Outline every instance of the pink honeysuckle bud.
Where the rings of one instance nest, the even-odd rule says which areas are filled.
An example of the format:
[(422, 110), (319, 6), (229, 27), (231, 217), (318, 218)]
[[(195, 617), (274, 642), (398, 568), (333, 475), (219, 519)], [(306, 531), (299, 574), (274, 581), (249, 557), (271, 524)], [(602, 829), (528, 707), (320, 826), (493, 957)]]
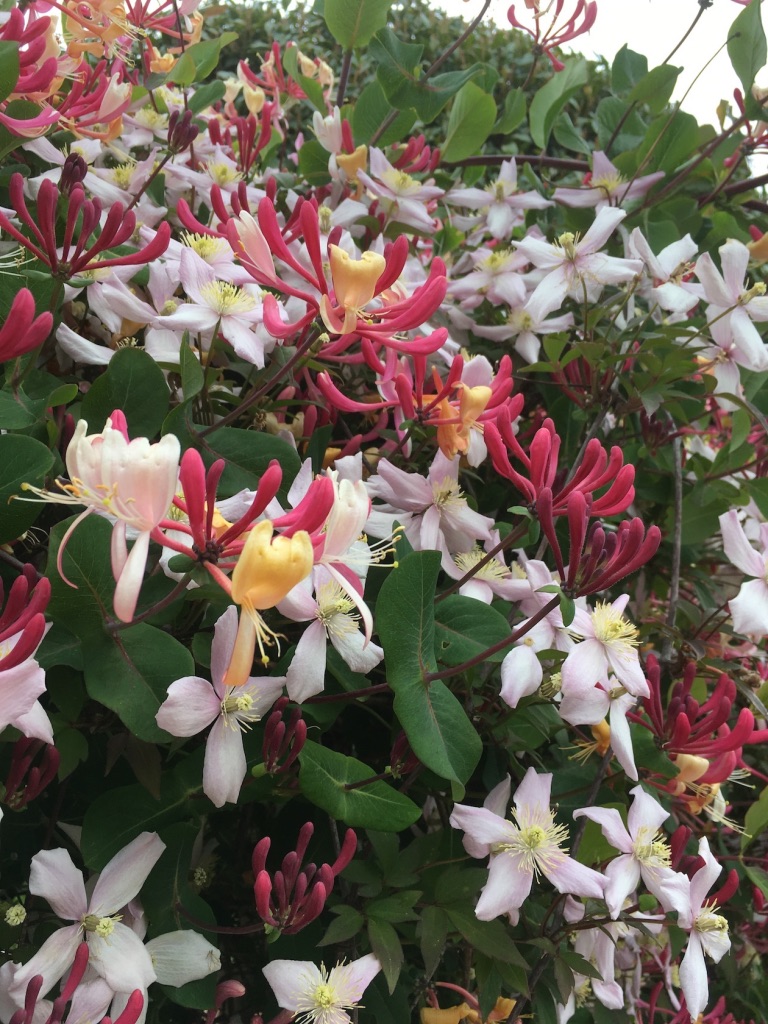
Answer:
[[(14, 744), (9, 771), (5, 784), (5, 803), (16, 809), (23, 808), (40, 795), (55, 777), (60, 763), (60, 755), (56, 748), (33, 737), (23, 737)], [(37, 765), (32, 764), (41, 751), (42, 755)]]
[(50, 333), (53, 323), (52, 313), (46, 312), (36, 315), (34, 298), (28, 288), (22, 288), (16, 294), (7, 318), (0, 331), (0, 362), (19, 357), (35, 349), (43, 343)]
[(284, 712), (290, 702), (287, 697), (281, 697), (274, 706), (274, 710), (265, 723), (262, 753), (265, 768), (268, 773), (273, 775), (286, 773), (296, 761), (306, 740), (307, 726), (303, 719), (300, 708), (294, 707), (286, 724)]

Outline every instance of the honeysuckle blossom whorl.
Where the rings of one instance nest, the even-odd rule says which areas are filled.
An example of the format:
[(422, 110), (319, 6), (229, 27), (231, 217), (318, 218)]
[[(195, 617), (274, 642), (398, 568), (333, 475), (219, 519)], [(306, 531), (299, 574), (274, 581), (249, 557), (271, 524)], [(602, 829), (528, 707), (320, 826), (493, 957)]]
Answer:
[(275, 995), (279, 1006), (293, 1012), (297, 1024), (347, 1024), (351, 1019), (347, 1011), (358, 1007), (364, 991), (381, 969), (381, 964), (372, 953), (347, 964), (338, 964), (329, 971), (322, 965), (318, 968), (314, 963), (289, 960), (274, 960), (263, 968), (263, 972)]
[(231, 597), (241, 608), (239, 628), (230, 663), (224, 678), (226, 686), (242, 686), (250, 675), (257, 641), (263, 664), (269, 661), (263, 646), (272, 642), (276, 636), (264, 623), (259, 611), (274, 607), (288, 592), (309, 574), (313, 566), (314, 552), (311, 539), (307, 531), (299, 530), (291, 536), (281, 535), (273, 536), (273, 523), (269, 520), (262, 520), (251, 529), (232, 574)]
[(599, 873), (571, 859), (562, 847), (568, 836), (566, 826), (555, 824), (550, 804), (552, 774), (539, 774), (531, 767), (515, 792), (513, 821), (509, 821), (495, 809), (456, 804), (450, 818), (451, 825), (464, 831), (471, 844), (467, 850), (474, 856), (490, 855), (489, 876), (476, 907), (476, 915), (481, 920), (491, 920), (503, 914), (515, 915), (531, 891), (534, 876), (545, 875), (560, 892), (599, 898), (603, 895), (605, 880)]
[(231, 606), (216, 622), (211, 650), (211, 681), (195, 676), (183, 677), (170, 685), (167, 697), (156, 714), (157, 724), (172, 735), (182, 737), (197, 735), (214, 722), (207, 740), (203, 772), (203, 790), (216, 807), (222, 807), (224, 803), (237, 801), (247, 767), (241, 733), (260, 720), (281, 694), (286, 677), (251, 677), (236, 687), (226, 685), (225, 676), (232, 657), (238, 632), (237, 610)]
[[(85, 505), (86, 509), (69, 528), (60, 546), (57, 558), (57, 567), (63, 579), (62, 559), (66, 544), (73, 530), (85, 516), (97, 510), (114, 520), (111, 550), (112, 570), (117, 584), (114, 596), (114, 610), (119, 619), (127, 622), (132, 619), (138, 597), (148, 553), (151, 532), (166, 515), (176, 491), (179, 467), (180, 443), (174, 435), (168, 433), (157, 443), (151, 445), (147, 438), (129, 439), (124, 415), (116, 410), (108, 420), (102, 432), (88, 435), (88, 422), (80, 420), (66, 452), (66, 463), (70, 483), (60, 485), (63, 494), (55, 494), (25, 485), (26, 489), (54, 502)], [(128, 526), (138, 534), (129, 555), (126, 540)]]
[(46, 899), (58, 917), (74, 923), (54, 932), (27, 963), (13, 975), (11, 995), (23, 994), (29, 981), (37, 974), (43, 977), (43, 990), (47, 991), (70, 968), (82, 939), (89, 943), (89, 964), (114, 992), (126, 993), (143, 989), (154, 981), (156, 976), (150, 957), (138, 935), (121, 922), (120, 911), (137, 895), (166, 846), (155, 833), (144, 832), (113, 857), (100, 874), (89, 900), (86, 893), (82, 872), (76, 869), (68, 852), (62, 849), (43, 851), (32, 858), (29, 889), (32, 894)]

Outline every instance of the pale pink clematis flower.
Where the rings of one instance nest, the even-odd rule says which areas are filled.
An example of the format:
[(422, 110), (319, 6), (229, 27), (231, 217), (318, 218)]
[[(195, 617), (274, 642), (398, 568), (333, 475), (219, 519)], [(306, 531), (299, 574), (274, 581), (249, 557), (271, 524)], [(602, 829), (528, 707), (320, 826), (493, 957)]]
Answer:
[(638, 630), (623, 614), (629, 599), (628, 595), (623, 595), (612, 603), (598, 602), (593, 613), (577, 608), (573, 622), (569, 628), (572, 635), (584, 637), (569, 652), (562, 666), (563, 693), (571, 686), (600, 683), (608, 685), (609, 674), (613, 673), (627, 692), (637, 697), (649, 697), (649, 688), (637, 652)]
[(699, 300), (700, 287), (687, 281), (692, 267), (691, 261), (698, 251), (698, 247), (689, 234), (662, 249), (658, 254), (654, 254), (648, 242), (638, 227), (630, 235), (629, 248), (632, 255), (642, 259), (652, 283), (650, 290), (650, 298), (664, 310), (681, 315), (686, 313), (694, 307)]
[[(86, 505), (86, 509), (69, 528), (60, 546), (57, 558), (57, 567), (63, 579), (62, 558), (69, 537), (84, 517), (97, 510), (114, 520), (111, 549), (112, 570), (116, 581), (114, 608), (119, 619), (128, 622), (133, 618), (147, 559), (151, 532), (166, 515), (176, 490), (179, 466), (180, 444), (175, 435), (167, 434), (155, 445), (144, 438), (128, 439), (126, 419), (117, 409), (108, 420), (102, 432), (89, 435), (87, 421), (79, 421), (66, 452), (66, 464), (70, 482), (61, 486), (64, 494), (54, 494), (24, 484), (24, 489), (33, 491), (43, 498), (57, 503)], [(126, 540), (128, 526), (138, 534), (129, 555)]]
[(488, 231), (494, 239), (503, 240), (510, 237), (515, 226), (524, 223), (524, 211), (530, 209), (543, 209), (553, 205), (552, 201), (547, 199), (536, 191), (518, 192), (516, 160), (512, 159), (502, 162), (498, 178), (484, 189), (474, 188), (464, 188), (451, 190), (445, 197), (445, 202), (451, 204), (475, 210), (482, 210), (485, 217)]
[(585, 817), (599, 824), (605, 838), (622, 854), (610, 862), (605, 871), (607, 881), (604, 898), (612, 919), (617, 920), (624, 905), (624, 901), (636, 889), (641, 877), (648, 890), (662, 902), (666, 902), (670, 888), (677, 888), (682, 896), (684, 886), (688, 886), (688, 879), (670, 868), (671, 852), (667, 841), (660, 829), (669, 814), (657, 801), (637, 785), (630, 792), (634, 799), (625, 826), (618, 811), (613, 808), (587, 807), (574, 812), (574, 818)]
[(745, 635), (764, 636), (768, 633), (768, 524), (761, 524), (760, 531), (762, 554), (755, 550), (750, 543), (739, 520), (738, 512), (732, 509), (719, 517), (725, 553), (730, 562), (745, 574), (756, 578), (743, 583), (737, 596), (729, 601), (728, 605), (735, 630)]
[(23, 994), (29, 981), (37, 974), (43, 977), (42, 991), (48, 991), (72, 964), (79, 944), (85, 939), (89, 947), (89, 967), (116, 993), (143, 989), (157, 979), (151, 959), (140, 938), (120, 920), (119, 911), (136, 896), (165, 848), (157, 833), (144, 832), (114, 856), (99, 875), (91, 896), (87, 897), (82, 872), (75, 867), (68, 852), (61, 849), (40, 852), (32, 858), (29, 889), (32, 894), (46, 899), (58, 917), (74, 923), (58, 930), (45, 941), (35, 956), (14, 973), (10, 994), (14, 997)]
[(642, 261), (609, 256), (599, 251), (626, 216), (626, 211), (605, 206), (597, 214), (593, 223), (582, 238), (568, 232), (561, 234), (554, 244), (529, 236), (512, 244), (537, 267), (547, 272), (535, 291), (552, 297), (551, 311), (555, 309), (554, 296), (562, 300), (569, 294), (578, 300), (596, 301), (605, 285), (626, 283), (643, 271)]
[(731, 238), (719, 248), (722, 268), (722, 275), (717, 269), (709, 253), (702, 254), (696, 263), (694, 270), (703, 287), (705, 300), (710, 304), (707, 310), (708, 321), (721, 320), (730, 326), (734, 343), (743, 356), (741, 363), (756, 372), (762, 372), (768, 369), (768, 350), (753, 321), (763, 322), (768, 321), (768, 301), (765, 284), (760, 282), (747, 289), (745, 280), (750, 254), (746, 245)]
[(386, 158), (382, 150), (374, 147), (369, 151), (370, 175), (363, 170), (357, 172), (357, 179), (378, 202), (381, 209), (385, 211), (391, 220), (417, 229), (422, 232), (431, 233), (435, 230), (436, 222), (429, 216), (428, 209), (429, 203), (443, 196), (445, 191), (433, 184), (423, 183), (408, 174), (392, 166)]
[(663, 171), (637, 177), (628, 182), (621, 174), (619, 170), (608, 158), (603, 151), (594, 151), (592, 159), (592, 169), (588, 184), (581, 188), (556, 188), (553, 194), (554, 201), (573, 208), (585, 208), (594, 207), (599, 209), (605, 206), (620, 206), (627, 202), (644, 196), (655, 183), (665, 176)]
[[(571, 859), (562, 847), (568, 836), (566, 826), (555, 824), (550, 804), (552, 774), (539, 774), (531, 767), (515, 792), (513, 822), (506, 819), (496, 809), (478, 808), (460, 804), (455, 804), (450, 820), (452, 826), (463, 830), (472, 844), (467, 850), (474, 856), (490, 854), (489, 876), (476, 907), (476, 916), (481, 920), (491, 920), (503, 914), (511, 914), (514, 918), (530, 892), (534, 877), (544, 874), (560, 892), (598, 898), (603, 896), (605, 880), (599, 873)], [(493, 792), (499, 800), (503, 794), (499, 787)]]
[(290, 1011), (304, 1024), (347, 1024), (351, 1019), (346, 1011), (357, 1007), (365, 990), (381, 969), (381, 964), (372, 953), (347, 964), (340, 964), (328, 971), (323, 964), (318, 968), (314, 963), (290, 960), (274, 960), (263, 968), (263, 972), (274, 993), (279, 1006)]
[(285, 677), (250, 677), (241, 687), (224, 686), (224, 678), (232, 657), (238, 630), (238, 611), (233, 605), (216, 621), (211, 652), (211, 682), (200, 677), (184, 677), (172, 683), (168, 690), (168, 696), (157, 712), (156, 720), (159, 727), (176, 736), (193, 736), (215, 722), (207, 740), (203, 772), (203, 790), (216, 807), (237, 801), (247, 768), (241, 732), (258, 721), (279, 697), (285, 683)]
[(558, 710), (562, 719), (572, 725), (597, 725), (608, 717), (610, 726), (610, 744), (614, 755), (630, 779), (638, 781), (638, 772), (635, 762), (630, 729), (626, 716), (635, 706), (637, 698), (624, 690), (613, 676), (607, 685), (595, 685), (587, 680), (571, 681), (563, 694)]
[(680, 983), (692, 1021), (696, 1020), (706, 1007), (709, 996), (708, 981), (705, 954), (717, 964), (731, 947), (727, 920), (716, 912), (718, 908), (714, 901), (706, 902), (707, 894), (723, 869), (710, 851), (707, 838), (703, 837), (699, 841), (698, 855), (704, 860), (704, 865), (690, 879), (684, 878), (685, 894), (681, 896), (679, 889), (664, 888), (664, 905), (667, 910), (673, 909), (678, 912), (678, 926), (689, 932), (688, 946), (680, 966)]

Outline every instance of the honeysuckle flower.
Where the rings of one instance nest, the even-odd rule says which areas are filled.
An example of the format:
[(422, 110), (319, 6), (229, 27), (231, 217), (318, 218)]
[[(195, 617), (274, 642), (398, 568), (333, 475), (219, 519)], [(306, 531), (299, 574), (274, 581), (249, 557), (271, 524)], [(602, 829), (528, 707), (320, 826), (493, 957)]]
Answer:
[(327, 294), (321, 297), (320, 307), (321, 315), (326, 326), (332, 333), (344, 335), (353, 332), (365, 306), (371, 301), (376, 291), (377, 282), (384, 272), (386, 265), (384, 257), (374, 251), (365, 251), (359, 259), (355, 259), (338, 246), (332, 244), (329, 248), (330, 268), (336, 304), (335, 310), (331, 305)]
[[(593, 223), (582, 238), (566, 231), (552, 244), (529, 236), (512, 244), (536, 266), (546, 272), (536, 290), (561, 301), (568, 295), (578, 300), (596, 301), (605, 285), (626, 283), (642, 272), (642, 261), (609, 256), (599, 251), (616, 228), (626, 217), (626, 211), (604, 206), (597, 214)], [(549, 309), (557, 308), (554, 304)]]
[(231, 597), (241, 608), (239, 627), (230, 662), (224, 677), (225, 685), (232, 687), (242, 686), (249, 677), (257, 642), (260, 650), (262, 664), (267, 664), (269, 659), (264, 650), (265, 645), (276, 640), (276, 636), (264, 622), (259, 612), (277, 605), (290, 590), (308, 576), (313, 566), (314, 554), (311, 538), (306, 531), (300, 530), (291, 536), (283, 535), (273, 536), (273, 523), (269, 520), (263, 520), (255, 525), (250, 531), (232, 574), (231, 585)]
[(624, 901), (636, 888), (641, 878), (647, 889), (662, 902), (667, 902), (669, 889), (677, 888), (682, 892), (689, 880), (670, 867), (671, 852), (668, 843), (660, 828), (670, 813), (638, 785), (629, 791), (633, 798), (625, 826), (618, 811), (614, 808), (587, 807), (574, 811), (574, 818), (586, 817), (598, 824), (607, 840), (620, 852), (620, 856), (613, 859), (605, 869), (606, 885), (604, 898), (612, 919), (617, 920), (624, 905)]
[(740, 522), (738, 512), (732, 509), (719, 517), (725, 555), (731, 563), (744, 573), (755, 578), (742, 584), (736, 597), (727, 603), (736, 632), (747, 635), (762, 636), (768, 634), (768, 524), (761, 524), (760, 529), (761, 554), (751, 545)]
[(678, 910), (678, 926), (689, 933), (687, 948), (679, 969), (680, 983), (692, 1022), (696, 1021), (708, 1004), (709, 990), (705, 954), (717, 964), (731, 947), (727, 920), (717, 912), (718, 908), (715, 902), (707, 902), (708, 892), (723, 869), (711, 852), (706, 837), (699, 839), (698, 855), (705, 862), (687, 882), (682, 896), (679, 887), (665, 887), (662, 902), (667, 910)]
[(730, 326), (735, 344), (742, 354), (745, 365), (757, 372), (768, 370), (768, 349), (752, 321), (768, 322), (768, 298), (764, 282), (758, 282), (750, 288), (745, 287), (746, 272), (750, 256), (747, 246), (737, 240), (731, 239), (719, 248), (723, 273), (718, 271), (709, 253), (702, 254), (696, 262), (694, 270), (703, 288), (703, 296), (708, 303), (707, 316), (708, 321), (723, 319)]
[(274, 993), (279, 1006), (294, 1013), (296, 1019), (303, 1024), (346, 1024), (352, 1019), (346, 1011), (358, 1006), (365, 990), (381, 969), (381, 964), (372, 953), (347, 964), (341, 963), (328, 971), (323, 964), (318, 968), (314, 963), (289, 960), (274, 960), (263, 968), (263, 972)]
[(484, 189), (472, 188), (453, 189), (445, 197), (444, 202), (483, 212), (489, 233), (496, 239), (501, 241), (509, 238), (514, 227), (524, 222), (524, 211), (528, 209), (543, 209), (553, 205), (552, 201), (547, 199), (535, 191), (518, 192), (516, 162), (513, 158), (502, 162), (498, 178)]
[(227, 802), (236, 802), (248, 766), (243, 747), (242, 732), (258, 722), (279, 697), (285, 684), (285, 677), (250, 677), (236, 687), (226, 684), (225, 677), (232, 658), (238, 631), (238, 617), (236, 608), (231, 607), (216, 621), (211, 651), (211, 681), (195, 676), (183, 677), (170, 685), (166, 699), (156, 714), (157, 724), (172, 735), (183, 737), (196, 735), (214, 723), (207, 739), (203, 771), (203, 790), (216, 807), (221, 807)]
[(569, 628), (571, 633), (583, 639), (570, 650), (562, 666), (563, 687), (565, 691), (571, 684), (577, 685), (587, 679), (593, 684), (599, 682), (608, 684), (609, 674), (613, 673), (624, 688), (635, 697), (648, 697), (650, 692), (640, 663), (637, 650), (638, 630), (623, 614), (629, 599), (628, 595), (623, 595), (612, 603), (598, 601), (593, 612), (577, 608), (573, 622)]
[[(114, 601), (115, 615), (124, 622), (132, 621), (148, 555), (150, 534), (167, 512), (176, 490), (179, 466), (180, 444), (174, 434), (166, 434), (159, 443), (151, 444), (145, 437), (129, 440), (125, 416), (117, 409), (108, 419), (102, 433), (88, 435), (88, 422), (80, 419), (65, 454), (69, 483), (59, 485), (63, 493), (56, 494), (25, 485), (23, 489), (32, 491), (44, 499), (59, 503), (85, 505), (86, 509), (73, 522), (62, 539), (57, 558), (57, 568), (63, 579), (62, 558), (69, 537), (84, 517), (96, 510), (114, 520), (111, 550), (112, 569), (116, 582)], [(126, 542), (128, 526), (137, 532), (137, 536), (129, 555)]]
[(595, 151), (592, 156), (592, 171), (584, 188), (556, 188), (553, 194), (554, 201), (569, 207), (580, 208), (594, 207), (599, 209), (606, 205), (619, 206), (634, 199), (644, 196), (655, 183), (665, 176), (663, 170), (628, 181), (622, 176), (618, 169), (607, 157), (604, 152)]
[[(510, 914), (514, 916), (530, 893), (534, 876), (545, 875), (560, 892), (599, 898), (603, 895), (605, 880), (599, 873), (571, 859), (562, 847), (568, 836), (567, 827), (555, 824), (550, 804), (552, 774), (539, 774), (531, 767), (514, 793), (513, 821), (508, 820), (496, 810), (456, 804), (450, 818), (451, 825), (464, 831), (474, 846), (468, 851), (474, 856), (490, 853), (489, 876), (476, 907), (476, 914), (479, 920), (491, 920), (502, 914)], [(500, 788), (496, 796), (504, 796)]]
[(115, 992), (127, 993), (145, 988), (155, 980), (156, 976), (150, 957), (139, 937), (121, 921), (119, 913), (138, 893), (166, 846), (155, 833), (144, 832), (113, 857), (100, 874), (91, 895), (87, 897), (82, 873), (75, 866), (68, 852), (62, 849), (43, 851), (32, 857), (29, 887), (30, 892), (47, 900), (58, 917), (74, 923), (58, 930), (45, 941), (36, 954), (15, 973), (10, 992), (14, 997), (23, 993), (29, 980), (36, 975), (43, 976), (43, 990), (47, 992), (72, 964), (81, 940), (89, 942), (89, 966)]

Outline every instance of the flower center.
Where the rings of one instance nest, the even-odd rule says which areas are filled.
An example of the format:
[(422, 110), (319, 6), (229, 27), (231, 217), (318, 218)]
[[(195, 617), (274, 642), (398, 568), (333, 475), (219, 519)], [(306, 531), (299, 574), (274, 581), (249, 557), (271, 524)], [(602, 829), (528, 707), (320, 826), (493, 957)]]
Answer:
[(227, 250), (227, 243), (224, 239), (214, 236), (188, 232), (183, 232), (181, 238), (183, 243), (197, 253), (203, 260), (208, 261)]
[[(474, 573), (474, 578), (491, 582), (499, 582), (509, 579), (511, 574), (505, 565), (495, 557)], [(481, 549), (477, 547), (471, 551), (457, 554), (454, 558), (455, 564), (464, 573), (470, 572), (487, 554)]]
[(714, 902), (710, 904), (705, 903), (695, 922), (694, 929), (699, 932), (728, 932), (728, 922), (723, 916), (715, 913), (717, 906)]
[(520, 332), (531, 330), (534, 321), (531, 315), (523, 309), (515, 309), (510, 312), (508, 319), (508, 326), (519, 333)]
[(642, 826), (638, 831), (637, 836), (633, 844), (633, 852), (636, 859), (643, 865), (650, 868), (666, 868), (670, 866), (671, 858), (671, 851), (660, 830), (654, 833), (649, 826)]
[(638, 645), (638, 629), (609, 603), (605, 602), (598, 602), (592, 615), (595, 637), (602, 643), (621, 648), (630, 648)]
[(221, 316), (242, 314), (253, 310), (256, 305), (256, 300), (242, 289), (228, 282), (212, 281), (202, 286), (200, 290), (202, 295), (211, 308)]
[(336, 1000), (334, 990), (326, 983), (319, 984), (315, 991), (314, 998), (319, 1008), (327, 1009), (333, 1005)]
[(221, 703), (222, 714), (227, 715), (250, 711), (253, 705), (253, 698), (247, 694), (243, 694), (239, 696), (227, 696)]
[(325, 205), (318, 206), (318, 221), (321, 234), (328, 234), (332, 227), (332, 211)]
[(501, 248), (494, 251), (480, 261), (480, 265), (484, 270), (491, 271), (497, 271), (504, 268), (513, 253), (507, 248)]
[(91, 933), (103, 938), (107, 938), (113, 933), (115, 925), (122, 919), (121, 915), (117, 915), (101, 917), (89, 914), (83, 917), (81, 923), (86, 933)]
[(242, 175), (233, 168), (222, 162), (210, 161), (205, 165), (208, 173), (213, 182), (221, 187), (231, 184), (241, 179)]
[(132, 181), (136, 166), (134, 162), (126, 162), (117, 165), (111, 169), (111, 174), (116, 185), (123, 190), (128, 190)]
[(558, 238), (556, 243), (563, 251), (566, 258), (572, 261), (576, 259), (576, 245), (579, 237), (576, 234), (569, 232), (563, 232)]
[(598, 178), (593, 177), (590, 182), (591, 187), (602, 189), (608, 197), (619, 188), (626, 180), (619, 174), (615, 172)]
[(433, 484), (433, 503), (442, 512), (446, 512), (450, 510), (458, 510), (464, 507), (466, 503), (459, 485), (457, 481), (450, 477), (446, 477), (438, 484)]
[[(512, 812), (518, 827), (513, 829), (507, 842), (496, 844), (491, 849), (491, 853), (509, 853), (519, 858), (520, 869), (538, 876), (562, 862), (567, 852), (561, 846), (568, 838), (567, 827), (555, 823), (549, 810), (536, 808), (532, 814), (538, 819), (525, 824), (521, 822), (518, 812)], [(524, 817), (531, 817), (530, 809)]]

